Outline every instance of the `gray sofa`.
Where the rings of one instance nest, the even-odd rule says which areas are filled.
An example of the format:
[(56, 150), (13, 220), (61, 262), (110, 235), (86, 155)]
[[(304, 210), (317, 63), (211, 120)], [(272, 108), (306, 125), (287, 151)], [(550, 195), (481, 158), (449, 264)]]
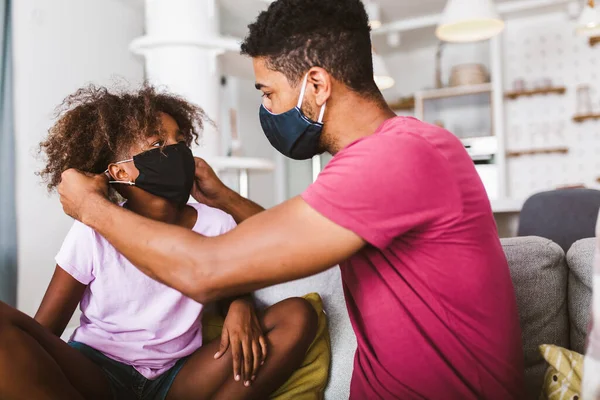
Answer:
[[(522, 331), (525, 362), (525, 379), (530, 398), (538, 399), (547, 365), (537, 350), (540, 344), (554, 344), (583, 353), (591, 301), (592, 265), (595, 242), (592, 238), (576, 242), (566, 255), (561, 247), (549, 240), (537, 237), (503, 239), (502, 244), (508, 259), (518, 304)], [(256, 293), (257, 299), (264, 304), (271, 304), (291, 296), (300, 296), (310, 292), (319, 292), (323, 298), (328, 318), (332, 344), (332, 362), (329, 382), (325, 395), (326, 399), (337, 400), (348, 398), (356, 341), (348, 318), (338, 267), (312, 277), (264, 289)]]

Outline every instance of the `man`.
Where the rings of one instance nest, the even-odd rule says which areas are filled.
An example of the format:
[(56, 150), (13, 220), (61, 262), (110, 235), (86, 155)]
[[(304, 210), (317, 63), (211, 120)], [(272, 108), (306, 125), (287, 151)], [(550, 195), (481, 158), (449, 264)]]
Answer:
[(197, 199), (231, 214), (241, 224), (230, 233), (212, 239), (142, 218), (106, 201), (106, 183), (103, 177), (88, 177), (73, 170), (65, 171), (59, 191), (65, 212), (97, 230), (143, 272), (201, 302), (212, 300), (311, 275), (340, 263), (348, 310), (358, 341), (351, 391), (351, 399), (425, 398), (430, 399), (522, 399), (522, 353), (516, 305), (508, 268), (499, 240), (487, 195), (471, 160), (458, 139), (446, 131), (411, 118), (397, 117), (387, 106), (373, 79), (370, 34), (367, 15), (360, 0), (277, 0), (251, 26), (241, 50), (252, 58), (257, 86), (264, 98), (260, 113), (261, 124), (272, 145), (287, 156), (303, 160), (325, 150), (335, 155), (316, 181), (302, 195), (266, 211), (224, 187), (202, 160), (197, 161)]

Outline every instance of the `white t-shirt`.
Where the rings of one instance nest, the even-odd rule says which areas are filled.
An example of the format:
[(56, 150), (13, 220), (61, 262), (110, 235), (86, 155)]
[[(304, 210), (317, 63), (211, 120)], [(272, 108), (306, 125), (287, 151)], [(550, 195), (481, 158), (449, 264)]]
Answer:
[[(79, 222), (75, 222), (64, 241), (61, 249), (56, 258), (57, 264), (78, 281), (88, 286), (82, 298), (80, 306), (82, 313), (79, 326), (72, 335), (71, 340), (83, 343), (103, 353), (110, 358), (133, 367), (147, 379), (154, 379), (169, 369), (180, 359), (191, 354), (202, 345), (202, 334), (200, 321), (203, 305), (150, 278), (137, 269), (104, 238), (92, 229)], [(201, 204), (189, 203), (197, 210), (198, 216), (193, 231), (206, 236), (218, 236), (234, 228), (236, 224), (231, 216), (219, 210)]]

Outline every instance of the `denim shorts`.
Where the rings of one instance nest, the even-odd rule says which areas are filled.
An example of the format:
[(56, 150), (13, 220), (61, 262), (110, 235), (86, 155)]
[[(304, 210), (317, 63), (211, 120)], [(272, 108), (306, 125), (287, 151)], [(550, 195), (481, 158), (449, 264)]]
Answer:
[(107, 357), (102, 353), (82, 343), (73, 341), (68, 344), (76, 349), (101, 368), (109, 382), (113, 400), (164, 400), (168, 393), (177, 375), (189, 357), (180, 359), (172, 368), (153, 380), (147, 379), (131, 366), (118, 362)]

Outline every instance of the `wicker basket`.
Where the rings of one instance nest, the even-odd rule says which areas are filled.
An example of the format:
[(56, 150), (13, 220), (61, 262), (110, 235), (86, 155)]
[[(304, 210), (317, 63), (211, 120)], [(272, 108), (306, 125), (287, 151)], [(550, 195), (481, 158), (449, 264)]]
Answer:
[(485, 67), (480, 64), (463, 64), (452, 67), (449, 85), (453, 87), (456, 86), (481, 84), (489, 82), (489, 75)]

